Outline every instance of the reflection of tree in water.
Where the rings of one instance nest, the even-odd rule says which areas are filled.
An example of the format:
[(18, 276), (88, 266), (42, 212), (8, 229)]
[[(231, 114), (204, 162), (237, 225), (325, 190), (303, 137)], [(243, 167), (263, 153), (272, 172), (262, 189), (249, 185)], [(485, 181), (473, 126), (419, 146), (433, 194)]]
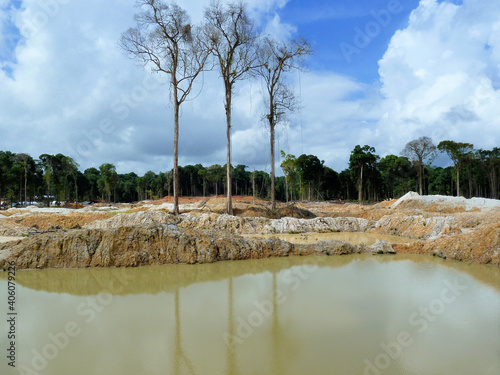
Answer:
[(286, 302), (292, 302), (294, 293), (284, 294), (283, 289), (280, 289), (278, 284), (280, 271), (272, 271), (272, 300), (273, 306), (272, 319), (272, 323), (270, 331), (270, 340), (272, 347), (270, 363), (269, 365), (272, 369), (272, 374), (287, 374), (290, 372), (291, 360), (301, 354), (300, 341), (290, 335), (293, 331), (293, 322), (285, 322), (283, 317), (280, 318), (279, 306)]
[(279, 341), (280, 329), (279, 320), (278, 301), (277, 303), (278, 296), (277, 281), (276, 272), (273, 272), (272, 286), (273, 298), (273, 318), (271, 334), (272, 334), (274, 351), (273, 352), (273, 356), (274, 360), (273, 363), (274, 369), (273, 373), (277, 374), (281, 374), (282, 369), (281, 364), (279, 346)]
[[(270, 331), (273, 350), (272, 351), (272, 361), (270, 364), (273, 368), (272, 374), (283, 374), (280, 347), (280, 337), (282, 337), (282, 329), (279, 322), (278, 297), (278, 282), (276, 272), (273, 272), (272, 285), (272, 302), (273, 306), (272, 317), (272, 326)], [(236, 358), (236, 349), (238, 344), (233, 339), (227, 343), (227, 368), (225, 373), (228, 375), (238, 375), (238, 366)], [(229, 337), (236, 337), (235, 332), (234, 321), (233, 278), (229, 276), (228, 281), (228, 329)]]
[[(234, 326), (233, 290), (233, 279), (231, 275), (228, 279), (228, 327), (229, 337), (235, 337)], [(237, 374), (236, 355), (236, 344), (234, 340), (230, 340), (227, 345), (227, 366), (226, 373), (232, 375)]]
[[(272, 315), (264, 319), (272, 319), (269, 331), (269, 344), (273, 347), (269, 353), (261, 353), (261, 361), (265, 358), (266, 354), (271, 356), (267, 365), (271, 373), (276, 374), (283, 374), (286, 370), (283, 363), (283, 354), (287, 352), (286, 357), (291, 353), (297, 353), (298, 349), (293, 341), (289, 342), (285, 339), (286, 333), (283, 326), (280, 322), (279, 305), (285, 300), (282, 292), (279, 288), (278, 272), (273, 270), (272, 275), (271, 296), (272, 304)], [(175, 315), (175, 342), (173, 366), (173, 374), (177, 375), (192, 374), (196, 373), (192, 362), (187, 356), (183, 347), (181, 331), (180, 297), (179, 287), (174, 291)], [(228, 323), (227, 330), (229, 337), (238, 337), (235, 324), (234, 293), (234, 281), (232, 276), (227, 277), (227, 315)], [(227, 344), (226, 349), (226, 361), (224, 374), (229, 375), (237, 375), (240, 373), (236, 350), (240, 344), (234, 340), (230, 340)], [(255, 329), (264, 329), (262, 326)]]
[(195, 371), (191, 361), (189, 359), (185, 354), (182, 347), (181, 338), (180, 313), (179, 291), (179, 287), (175, 291), (175, 322), (176, 326), (175, 337), (175, 348), (173, 364), (174, 364), (174, 375), (187, 374), (195, 374)]

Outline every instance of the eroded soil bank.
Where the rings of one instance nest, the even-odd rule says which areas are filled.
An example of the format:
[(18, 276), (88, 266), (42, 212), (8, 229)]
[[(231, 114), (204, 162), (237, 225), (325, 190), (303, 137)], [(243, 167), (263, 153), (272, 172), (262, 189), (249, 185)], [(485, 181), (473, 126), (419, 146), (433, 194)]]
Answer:
[[(235, 216), (224, 215), (224, 198), (190, 199), (181, 205), (181, 215), (177, 217), (170, 214), (173, 205), (166, 200), (142, 202), (136, 205), (122, 204), (106, 206), (98, 205), (76, 210), (29, 208), (4, 211), (0, 213), (0, 235), (5, 243), (0, 243), (0, 268), (13, 259), (19, 268), (123, 267), (170, 263), (202, 263), (229, 260), (316, 254), (389, 253), (432, 254), (469, 263), (500, 265), (500, 201), (496, 200), (427, 196), (410, 193), (398, 200), (387, 201), (374, 205), (362, 205), (340, 202), (311, 202), (280, 206), (277, 211), (272, 212), (265, 201), (254, 202), (247, 198), (235, 200)], [(358, 233), (357, 238), (382, 236), (378, 242), (363, 240), (357, 241), (349, 240), (349, 233)], [(330, 238), (339, 233), (352, 243)]]

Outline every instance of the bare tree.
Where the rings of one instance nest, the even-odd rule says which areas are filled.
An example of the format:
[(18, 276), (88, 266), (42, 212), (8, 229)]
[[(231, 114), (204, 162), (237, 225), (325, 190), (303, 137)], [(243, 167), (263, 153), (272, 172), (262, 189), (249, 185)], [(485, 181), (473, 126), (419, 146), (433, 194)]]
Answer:
[(433, 142), (431, 138), (423, 136), (415, 140), (408, 142), (405, 147), (402, 151), (401, 154), (411, 160), (417, 169), (418, 178), (419, 186), (419, 194), (423, 196), (423, 185), (424, 163), (427, 162), (431, 162), (437, 155), (437, 149)]
[(227, 214), (233, 215), (232, 205), (231, 150), (231, 130), (232, 96), (235, 83), (247, 77), (255, 62), (256, 57), (254, 47), (256, 36), (253, 23), (248, 17), (245, 6), (242, 2), (232, 2), (224, 6), (218, 0), (205, 9), (205, 23), (204, 30), (206, 43), (215, 58), (225, 89), (225, 101), (227, 148), (227, 206), (226, 210)]
[(120, 42), (122, 48), (146, 65), (152, 64), (153, 71), (166, 73), (170, 76), (171, 92), (174, 108), (174, 166), (173, 170), (174, 200), (174, 215), (179, 213), (178, 203), (179, 189), (178, 158), (179, 120), (180, 106), (188, 97), (192, 90), (194, 81), (203, 70), (210, 51), (201, 48), (198, 31), (191, 25), (189, 16), (182, 8), (173, 3), (169, 4), (155, 0), (142, 0), (137, 2), (137, 6), (142, 10), (134, 17), (138, 25), (123, 33)]
[(309, 43), (302, 39), (289, 42), (278, 42), (265, 36), (259, 43), (259, 48), (257, 54), (257, 67), (255, 72), (264, 82), (266, 90), (266, 104), (268, 113), (264, 117), (268, 121), (270, 132), (271, 172), (271, 199), (272, 209), (275, 210), (275, 127), (280, 123), (286, 120), (287, 114), (294, 111), (298, 104), (298, 100), (294, 94), (293, 90), (287, 82), (287, 75), (290, 71), (303, 68), (304, 57), (311, 54), (311, 49)]

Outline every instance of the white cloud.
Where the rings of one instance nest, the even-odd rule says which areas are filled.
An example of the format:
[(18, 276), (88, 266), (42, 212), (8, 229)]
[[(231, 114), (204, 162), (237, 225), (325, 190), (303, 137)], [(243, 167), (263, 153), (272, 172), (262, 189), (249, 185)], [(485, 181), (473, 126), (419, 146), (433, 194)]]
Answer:
[(268, 22), (263, 32), (263, 34), (271, 36), (278, 40), (283, 41), (287, 41), (291, 39), (293, 35), (297, 32), (297, 28), (291, 25), (282, 23), (279, 15), (275, 14), (273, 18)]
[(379, 63), (382, 86), (381, 90), (386, 99), (384, 105), (385, 115), (378, 124), (385, 134), (400, 134), (389, 141), (395, 146), (403, 133), (407, 141), (423, 135), (431, 136), (436, 142), (446, 139), (470, 142), (481, 148), (491, 148), (500, 145), (500, 119), (497, 114), (500, 107), (499, 74), (500, 61), (499, 54), (500, 49), (498, 28), (500, 24), (500, 4), (498, 0), (486, 2), (478, 0), (464, 0), (463, 5), (456, 5), (446, 2), (439, 3), (435, 0), (424, 0), (411, 14), (408, 27), (395, 34), (384, 56)]

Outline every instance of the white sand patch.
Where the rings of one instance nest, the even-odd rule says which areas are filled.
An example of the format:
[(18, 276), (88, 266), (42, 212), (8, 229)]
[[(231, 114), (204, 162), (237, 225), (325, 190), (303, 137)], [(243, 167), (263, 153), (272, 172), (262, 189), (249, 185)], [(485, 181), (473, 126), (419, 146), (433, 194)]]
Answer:
[(472, 209), (478, 209), (482, 211), (486, 211), (494, 209), (500, 209), (500, 200), (483, 198), (475, 198), (467, 199), (463, 197), (457, 197), (437, 195), (421, 196), (415, 192), (409, 192), (395, 202), (390, 208), (393, 209), (406, 202), (411, 201), (420, 203), (424, 206), (434, 204), (454, 208), (459, 208), (463, 207), (465, 211), (469, 211)]
[(4, 236), (0, 236), (0, 243), (4, 243), (12, 241), (22, 240), (23, 239), (27, 237), (18, 237)]

